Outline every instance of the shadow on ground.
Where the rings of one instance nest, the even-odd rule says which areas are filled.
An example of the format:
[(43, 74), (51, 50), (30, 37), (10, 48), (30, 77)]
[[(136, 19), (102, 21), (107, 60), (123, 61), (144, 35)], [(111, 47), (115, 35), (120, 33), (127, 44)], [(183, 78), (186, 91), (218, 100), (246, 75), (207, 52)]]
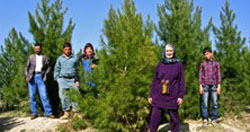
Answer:
[(17, 126), (24, 124), (24, 122), (22, 121), (16, 121), (16, 118), (12, 117), (0, 117), (0, 132), (2, 132), (7, 131)]

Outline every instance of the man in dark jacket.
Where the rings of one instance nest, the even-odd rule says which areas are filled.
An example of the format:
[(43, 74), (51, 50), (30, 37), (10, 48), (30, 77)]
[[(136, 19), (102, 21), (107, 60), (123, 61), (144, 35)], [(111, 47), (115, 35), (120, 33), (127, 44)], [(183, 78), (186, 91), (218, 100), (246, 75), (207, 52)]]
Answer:
[(42, 45), (38, 43), (36, 43), (34, 47), (35, 54), (30, 55), (27, 61), (27, 63), (25, 69), (26, 82), (28, 83), (29, 91), (30, 102), (31, 114), (31, 120), (32, 120), (38, 117), (38, 113), (36, 109), (36, 91), (38, 90), (43, 107), (45, 112), (44, 115), (45, 117), (54, 118), (51, 107), (50, 102), (47, 95), (47, 91), (46, 87), (45, 82), (47, 78), (47, 74), (49, 73), (51, 68), (49, 65), (49, 58), (46, 56), (42, 54)]

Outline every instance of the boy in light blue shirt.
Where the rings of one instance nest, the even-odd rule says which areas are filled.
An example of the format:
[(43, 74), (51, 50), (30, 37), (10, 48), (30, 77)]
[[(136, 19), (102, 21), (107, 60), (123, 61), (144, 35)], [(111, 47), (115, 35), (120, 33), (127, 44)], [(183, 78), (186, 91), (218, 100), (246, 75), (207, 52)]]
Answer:
[(77, 112), (77, 103), (72, 101), (66, 96), (68, 91), (72, 88), (78, 91), (79, 89), (79, 81), (77, 68), (79, 60), (77, 56), (73, 55), (71, 49), (72, 51), (71, 44), (69, 43), (65, 43), (63, 46), (63, 55), (62, 55), (57, 59), (56, 64), (54, 70), (54, 79), (58, 82), (59, 88), (59, 96), (61, 100), (62, 106), (62, 110), (64, 111), (64, 115), (60, 118), (63, 119), (67, 119), (69, 116), (69, 112), (71, 109), (72, 106), (73, 112)]

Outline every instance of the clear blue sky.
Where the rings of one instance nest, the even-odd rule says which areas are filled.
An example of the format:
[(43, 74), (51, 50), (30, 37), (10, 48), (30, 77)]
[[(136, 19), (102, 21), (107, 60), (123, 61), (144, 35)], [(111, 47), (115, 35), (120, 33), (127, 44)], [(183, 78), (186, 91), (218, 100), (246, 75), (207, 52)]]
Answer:
[[(100, 47), (100, 41), (99, 37), (102, 33), (101, 31), (103, 27), (103, 21), (107, 16), (111, 3), (115, 9), (116, 9), (121, 7), (123, 0), (63, 0), (63, 7), (68, 6), (69, 9), (65, 17), (65, 26), (71, 17), (76, 25), (75, 29), (73, 32), (72, 42), (74, 51), (77, 51), (84, 46), (85, 43), (89, 42), (93, 43), (95, 47)], [(4, 45), (4, 40), (7, 36), (12, 27), (15, 27), (17, 31), (22, 33), (30, 42), (34, 42), (32, 36), (28, 31), (29, 29), (29, 25), (27, 12), (30, 11), (33, 15), (37, 4), (41, 0), (0, 0), (0, 45)], [(250, 29), (250, 0), (229, 0), (230, 7), (236, 14), (236, 19), (234, 23), (238, 25), (238, 29), (242, 32), (242, 36), (247, 38), (246, 44), (249, 45)], [(224, 0), (194, 0), (194, 4), (202, 7), (202, 25), (205, 26), (212, 15), (213, 18), (213, 23), (218, 26), (220, 23), (219, 14), (224, 3)], [(157, 4), (163, 4), (165, 0), (135, 0), (137, 11), (142, 13), (144, 18), (149, 14), (151, 18), (156, 24), (158, 23), (157, 10)], [(211, 36), (210, 40), (214, 40), (213, 36)]]

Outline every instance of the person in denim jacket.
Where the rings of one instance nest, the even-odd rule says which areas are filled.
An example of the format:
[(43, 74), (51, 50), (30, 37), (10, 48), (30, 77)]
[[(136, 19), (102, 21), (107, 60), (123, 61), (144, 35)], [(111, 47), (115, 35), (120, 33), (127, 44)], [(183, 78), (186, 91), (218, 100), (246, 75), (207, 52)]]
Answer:
[(57, 82), (59, 86), (59, 95), (62, 105), (62, 110), (64, 111), (64, 115), (60, 118), (63, 119), (68, 119), (69, 117), (69, 113), (72, 106), (72, 112), (73, 110), (74, 114), (77, 114), (78, 110), (77, 109), (78, 106), (77, 103), (69, 99), (69, 97), (67, 97), (67, 92), (68, 94), (69, 90), (73, 88), (74, 89), (77, 91), (79, 91), (79, 81), (78, 72), (77, 68), (79, 60), (77, 56), (73, 55), (72, 52), (71, 44), (69, 43), (65, 43), (63, 46), (63, 55), (62, 55), (57, 59), (54, 70), (54, 78)]
[(209, 96), (211, 97), (212, 105), (212, 116), (211, 118), (212, 122), (210, 123), (215, 124), (217, 123), (218, 113), (218, 95), (220, 95), (221, 91), (221, 84), (220, 86), (221, 80), (221, 73), (220, 64), (216, 61), (213, 58), (213, 53), (211, 49), (212, 48), (207, 47), (203, 49), (203, 53), (206, 59), (205, 61), (200, 64), (199, 82), (200, 86), (199, 93), (200, 93), (202, 97), (201, 109), (202, 111), (203, 123), (205, 126), (208, 122), (208, 102)]

